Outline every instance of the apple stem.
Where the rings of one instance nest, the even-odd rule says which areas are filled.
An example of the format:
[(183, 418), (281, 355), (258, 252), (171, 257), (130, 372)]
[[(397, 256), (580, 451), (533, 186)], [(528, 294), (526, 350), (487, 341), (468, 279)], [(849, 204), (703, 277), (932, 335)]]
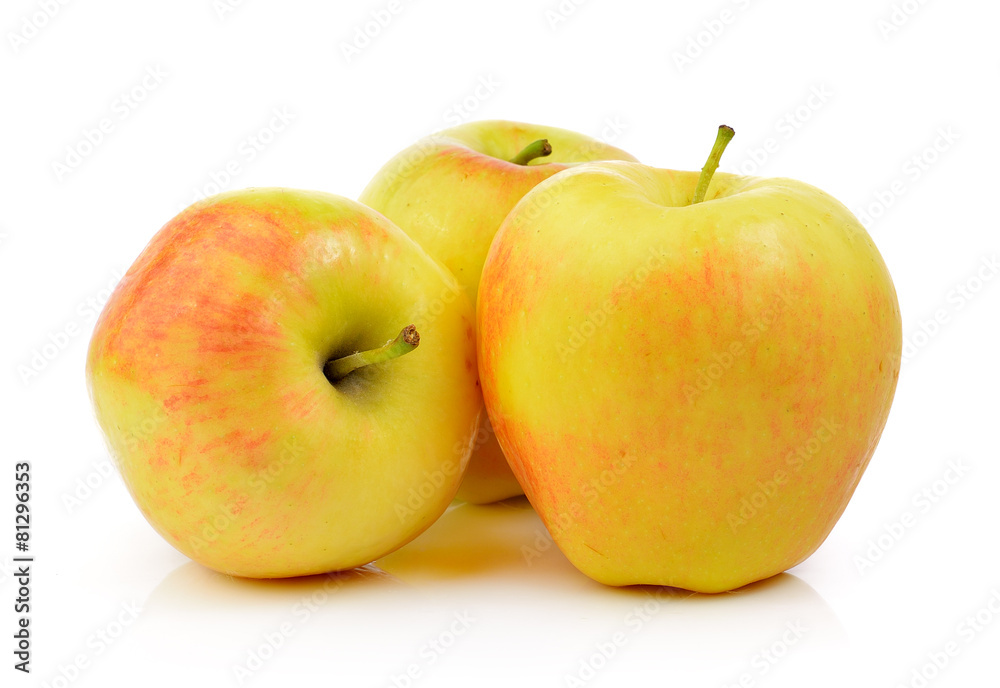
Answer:
[(547, 139), (541, 139), (533, 142), (523, 149), (515, 156), (509, 162), (520, 165), (526, 165), (531, 161), (538, 158), (549, 156), (552, 152), (552, 148)]
[(412, 351), (419, 345), (420, 337), (414, 325), (405, 326), (396, 338), (383, 346), (369, 351), (359, 352), (337, 359), (328, 361), (324, 367), (324, 373), (330, 381), (335, 382), (345, 377), (358, 368), (387, 361), (396, 358)]
[(709, 156), (701, 172), (692, 202), (693, 205), (703, 201), (713, 176), (717, 170), (722, 155), (735, 133), (733, 129), (726, 125), (721, 125), (718, 130), (717, 138)]

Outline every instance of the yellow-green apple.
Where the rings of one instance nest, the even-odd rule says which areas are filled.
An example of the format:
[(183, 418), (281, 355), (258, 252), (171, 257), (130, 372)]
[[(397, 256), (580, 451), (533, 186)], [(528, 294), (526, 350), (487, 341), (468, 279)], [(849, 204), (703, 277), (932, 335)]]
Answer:
[(122, 279), (96, 324), (87, 358), (87, 377), (98, 420), (125, 483), (145, 517), (169, 544), (212, 569), (246, 577), (288, 577), (351, 568), (371, 561), (410, 541), (442, 514), (458, 489), (476, 431), (481, 399), (476, 371), (473, 306), (457, 289), (454, 278), (386, 218), (354, 201), (323, 193), (280, 189), (250, 189), (217, 195), (189, 207), (160, 230)]
[[(526, 193), (542, 181), (577, 163), (599, 160), (635, 160), (632, 156), (613, 146), (581, 134), (559, 128), (505, 121), (478, 121), (448, 129), (421, 140), (392, 159), (375, 175), (359, 199), (388, 217), (453, 272), (471, 299), (475, 303), (482, 267), (494, 235), (507, 214)], [(487, 422), (482, 428), (458, 498), (475, 503), (485, 503), (520, 494), (522, 490), (512, 474)]]
[(481, 379), (488, 411), (500, 443), (528, 497), (564, 553), (585, 574), (608, 585), (661, 584), (707, 593), (729, 590), (777, 574), (803, 561), (822, 543), (845, 508), (875, 448), (885, 424), (898, 377), (901, 346), (901, 321), (895, 290), (879, 252), (859, 221), (832, 196), (799, 181), (713, 174), (731, 129), (724, 128), (702, 173), (657, 169), (627, 162), (594, 163), (577, 167), (538, 185), (511, 212), (497, 234), (484, 267), (477, 310)]

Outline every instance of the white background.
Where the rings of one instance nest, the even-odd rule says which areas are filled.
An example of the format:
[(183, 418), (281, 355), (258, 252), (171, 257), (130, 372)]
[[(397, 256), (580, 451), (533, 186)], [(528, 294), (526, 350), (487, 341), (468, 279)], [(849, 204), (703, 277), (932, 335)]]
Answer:
[[(656, 686), (996, 686), (1000, 670), (1000, 571), (997, 445), (997, 346), (1000, 281), (988, 264), (1000, 251), (995, 214), (1000, 6), (987, 2), (720, 0), (716, 2), (401, 0), (384, 29), (368, 22), (390, 2), (188, 0), (171, 2), (5, 0), (1, 13), (0, 275), (3, 291), (3, 475), (0, 484), (2, 686), (238, 686), (235, 668), (266, 658), (244, 685), (400, 686), (501, 685), (623, 685), (624, 678)], [(84, 357), (95, 314), (92, 310), (159, 227), (214, 183), (223, 188), (269, 185), (322, 189), (354, 198), (387, 158), (425, 134), (473, 118), (504, 118), (555, 125), (606, 138), (653, 166), (698, 169), (723, 121), (738, 132), (721, 169), (801, 179), (826, 190), (863, 216), (895, 279), (909, 348), (882, 443), (844, 516), (818, 553), (788, 573), (729, 595), (687, 597), (664, 589), (607, 589), (578, 574), (553, 546), (526, 501), (453, 509), (424, 536), (368, 571), (275, 583), (229, 580), (186, 560), (148, 527), (110, 466), (84, 387)], [(33, 673), (13, 671), (13, 465), (33, 463)], [(343, 51), (365, 28), (375, 35), (348, 60)], [(42, 371), (26, 376), (34, 354), (52, 343)], [(88, 150), (86, 135), (105, 119), (106, 134)], [(249, 160), (250, 137), (268, 142)], [(529, 565), (522, 547), (544, 548)], [(411, 664), (420, 677), (400, 678)], [(220, 175), (234, 161), (239, 173)]]

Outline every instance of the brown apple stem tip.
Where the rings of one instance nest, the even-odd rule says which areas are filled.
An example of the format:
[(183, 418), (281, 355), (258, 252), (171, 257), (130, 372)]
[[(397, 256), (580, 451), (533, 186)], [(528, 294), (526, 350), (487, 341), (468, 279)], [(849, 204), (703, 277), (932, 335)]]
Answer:
[(552, 152), (552, 147), (547, 139), (541, 139), (533, 142), (523, 149), (515, 156), (509, 162), (520, 165), (526, 165), (531, 161), (538, 158), (549, 156)]
[(387, 361), (396, 358), (412, 351), (419, 345), (420, 337), (414, 325), (405, 326), (397, 337), (383, 346), (369, 351), (357, 352), (341, 358), (328, 361), (324, 367), (324, 373), (329, 380), (333, 382), (339, 381), (358, 368)]
[(695, 192), (693, 197), (692, 204), (701, 203), (704, 199), (713, 176), (717, 170), (722, 155), (735, 133), (733, 129), (726, 125), (721, 125), (718, 130), (717, 138), (714, 144), (710, 154), (701, 172)]

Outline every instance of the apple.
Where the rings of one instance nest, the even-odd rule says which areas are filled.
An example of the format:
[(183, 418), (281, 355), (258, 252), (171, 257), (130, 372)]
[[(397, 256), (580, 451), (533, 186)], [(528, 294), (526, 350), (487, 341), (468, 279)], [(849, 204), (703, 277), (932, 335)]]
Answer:
[(354, 201), (318, 192), (268, 188), (228, 192), (194, 204), (158, 232), (120, 282), (95, 325), (87, 360), (87, 377), (96, 416), (124, 482), (146, 519), (174, 548), (210, 568), (233, 575), (260, 578), (306, 575), (361, 566), (403, 545), (428, 527), (450, 504), (471, 453), (481, 409), (475, 358), (474, 309), (448, 272), (384, 217)]
[[(577, 163), (598, 160), (636, 160), (620, 149), (587, 136), (559, 128), (505, 121), (476, 121), (448, 129), (421, 140), (392, 159), (374, 177), (360, 196), (360, 201), (382, 213), (452, 271), (474, 304), (485, 258), (495, 234), (506, 215), (527, 192), (541, 182)], [(490, 427), (483, 424), (458, 498), (475, 503), (486, 503), (521, 494), (522, 490), (511, 472)]]
[(732, 129), (724, 128), (702, 173), (657, 169), (629, 162), (602, 162), (579, 166), (538, 185), (521, 200), (501, 226), (484, 265), (477, 310), (481, 380), (488, 412), (500, 444), (528, 498), (567, 557), (585, 574), (608, 585), (657, 584), (710, 593), (730, 590), (779, 573), (803, 561), (824, 541), (846, 506), (873, 453), (887, 419), (900, 370), (901, 316), (889, 273), (869, 234), (847, 208), (826, 193), (799, 181), (713, 174)]

